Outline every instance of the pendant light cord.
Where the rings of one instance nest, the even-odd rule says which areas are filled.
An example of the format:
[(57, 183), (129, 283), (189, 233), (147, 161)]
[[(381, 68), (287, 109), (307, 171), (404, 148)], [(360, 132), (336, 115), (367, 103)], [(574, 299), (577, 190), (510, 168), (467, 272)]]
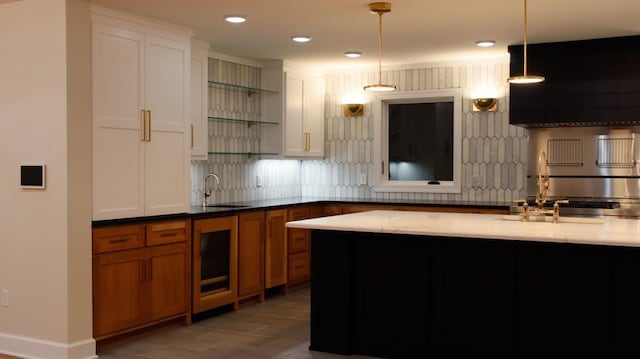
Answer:
[(527, 21), (527, 0), (524, 0), (524, 22), (523, 20), (524, 26), (524, 44), (523, 48), (524, 54), (524, 61), (523, 74), (525, 78), (527, 75), (527, 27), (528, 29)]
[(379, 58), (378, 75), (379, 79), (379, 84), (382, 84), (381, 77), (381, 65), (382, 45), (382, 12), (378, 12), (379, 18), (379, 34), (378, 38)]

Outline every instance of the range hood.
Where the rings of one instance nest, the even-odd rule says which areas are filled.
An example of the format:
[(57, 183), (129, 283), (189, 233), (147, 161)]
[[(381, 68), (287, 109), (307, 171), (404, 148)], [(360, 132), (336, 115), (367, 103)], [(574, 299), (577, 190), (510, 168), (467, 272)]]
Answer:
[[(539, 84), (510, 86), (510, 104), (509, 115), (511, 124), (528, 127), (640, 126), (640, 36), (610, 38), (554, 43), (528, 44), (528, 68), (532, 72), (546, 77), (546, 81)], [(510, 54), (510, 75), (522, 73), (523, 55), (523, 45), (507, 47)]]

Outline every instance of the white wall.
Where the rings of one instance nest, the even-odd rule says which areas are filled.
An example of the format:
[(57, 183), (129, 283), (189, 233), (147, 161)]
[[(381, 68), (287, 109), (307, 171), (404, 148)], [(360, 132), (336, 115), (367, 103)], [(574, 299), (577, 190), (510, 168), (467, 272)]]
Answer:
[[(91, 203), (90, 180), (90, 86), (89, 69), (90, 41), (88, 0), (24, 0), (0, 6), (0, 122), (0, 229), (0, 288), (10, 290), (10, 307), (0, 307), (0, 352), (11, 353), (27, 357), (66, 358), (94, 357), (95, 349), (91, 328), (91, 250), (90, 219)], [(19, 188), (19, 164), (23, 161), (44, 162), (47, 166), (47, 190), (23, 190)]]

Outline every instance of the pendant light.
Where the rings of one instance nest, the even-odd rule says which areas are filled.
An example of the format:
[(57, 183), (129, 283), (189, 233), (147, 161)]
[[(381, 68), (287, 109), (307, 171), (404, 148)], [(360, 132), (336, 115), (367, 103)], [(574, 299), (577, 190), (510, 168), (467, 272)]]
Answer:
[(381, 67), (382, 45), (382, 15), (391, 11), (391, 4), (387, 2), (374, 2), (369, 4), (369, 10), (373, 13), (377, 13), (379, 17), (378, 38), (378, 46), (379, 50), (378, 57), (378, 83), (373, 85), (369, 85), (364, 87), (365, 91), (379, 92), (383, 92), (392, 91), (396, 90), (396, 86), (388, 84), (382, 84), (381, 79)]
[(524, 0), (524, 38), (523, 49), (524, 59), (523, 76), (513, 76), (508, 78), (508, 82), (512, 84), (530, 84), (543, 82), (546, 79), (542, 76), (532, 75), (527, 75), (527, 0)]

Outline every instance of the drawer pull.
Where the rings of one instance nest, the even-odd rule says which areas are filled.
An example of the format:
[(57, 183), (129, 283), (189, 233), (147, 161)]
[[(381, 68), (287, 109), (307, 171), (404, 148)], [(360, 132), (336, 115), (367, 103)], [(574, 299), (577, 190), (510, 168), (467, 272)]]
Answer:
[(129, 241), (130, 238), (125, 237), (123, 238), (112, 239), (108, 242), (111, 244), (123, 243)]
[(300, 265), (298, 265), (293, 268), (295, 269), (300, 269), (306, 267), (306, 265), (304, 264)]
[(161, 232), (160, 237), (173, 237), (177, 236), (177, 232), (172, 232), (174, 233), (162, 233)]

